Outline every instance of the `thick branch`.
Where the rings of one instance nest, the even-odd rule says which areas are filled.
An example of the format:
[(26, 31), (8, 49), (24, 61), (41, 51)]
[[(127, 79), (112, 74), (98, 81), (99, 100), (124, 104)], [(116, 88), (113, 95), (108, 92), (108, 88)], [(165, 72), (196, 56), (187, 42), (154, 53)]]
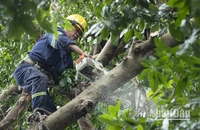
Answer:
[[(72, 121), (74, 122), (80, 118), (84, 116), (89, 112), (92, 111), (95, 105), (95, 102), (92, 101), (87, 98), (79, 98), (77, 97), (68, 103), (68, 107), (63, 107), (58, 110), (49, 116), (45, 121), (45, 125), (51, 130), (59, 129), (63, 129), (70, 125), (72, 122)], [(64, 115), (66, 116), (63, 116)]]
[(13, 93), (15, 93), (20, 94), (21, 92), (18, 88), (18, 86), (16, 85), (10, 85), (10, 87), (6, 90), (3, 91), (0, 95), (0, 101), (3, 101), (7, 95), (9, 95)]
[(103, 48), (102, 50), (96, 59), (98, 61), (102, 63), (104, 67), (105, 66), (106, 66), (113, 57), (113, 53), (116, 51), (117, 47), (117, 46), (112, 45), (111, 40), (111, 39), (110, 37), (106, 44)]
[(92, 55), (95, 55), (101, 52), (102, 48), (100, 44), (95, 44), (92, 46), (93, 50), (92, 48), (93, 52)]
[(87, 116), (85, 117), (83, 117), (78, 120), (78, 122), (80, 130), (95, 130), (92, 124)]
[(163, 34), (165, 35), (161, 36), (161, 40), (167, 45), (171, 47), (173, 47), (183, 43), (184, 42), (178, 42), (173, 38), (171, 34), (167, 33), (168, 34)]
[(21, 114), (22, 111), (25, 107), (30, 101), (31, 99), (31, 95), (27, 93), (25, 93), (23, 92), (21, 97), (15, 105), (7, 115), (0, 123), (0, 129), (6, 128), (10, 126), (10, 124), (12, 124), (16, 119), (19, 114)]
[(124, 47), (126, 44), (123, 39), (121, 39), (117, 48), (113, 55), (113, 57), (115, 57), (121, 53), (123, 52), (124, 48)]

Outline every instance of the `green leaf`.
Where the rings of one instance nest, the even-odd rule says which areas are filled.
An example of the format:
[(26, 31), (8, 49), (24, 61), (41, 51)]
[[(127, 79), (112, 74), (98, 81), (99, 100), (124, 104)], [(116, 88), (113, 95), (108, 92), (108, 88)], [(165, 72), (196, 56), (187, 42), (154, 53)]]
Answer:
[(99, 118), (100, 121), (106, 123), (110, 125), (116, 125), (116, 118), (114, 116), (107, 114), (102, 114), (104, 115), (100, 115)]
[(167, 4), (172, 7), (177, 7), (179, 5), (181, 5), (179, 4), (183, 1), (181, 0), (168, 0)]
[(59, 84), (61, 87), (65, 86), (67, 82), (66, 81), (63, 77), (59, 82)]
[(107, 125), (106, 130), (122, 130), (122, 127), (118, 125), (114, 126), (111, 125)]
[(155, 1), (154, 0), (150, 0), (151, 3), (154, 4), (155, 4)]
[(111, 41), (112, 45), (117, 46), (119, 41), (119, 37), (117, 36), (112, 35), (111, 37)]
[(196, 22), (195, 23), (199, 28), (200, 26), (200, 17), (199, 16), (195, 16), (194, 18)]
[(95, 16), (100, 17), (101, 17), (101, 13), (103, 6), (103, 4), (101, 3), (95, 4), (97, 6), (93, 6), (94, 8), (93, 9)]
[(127, 125), (126, 128), (126, 130), (133, 130), (132, 126)]
[(181, 55), (181, 59), (186, 63), (189, 65), (194, 64), (192, 65), (199, 64), (200, 64), (200, 60), (195, 58), (195, 57), (185, 55)]
[(149, 2), (148, 2), (145, 0), (140, 0), (138, 1), (142, 7), (147, 8), (148, 8)]
[(142, 39), (142, 37), (141, 32), (140, 32), (135, 29), (134, 30), (134, 34), (138, 39)]
[(179, 9), (178, 13), (178, 17), (176, 21), (176, 26), (180, 26), (181, 22), (186, 16), (188, 12), (188, 7), (186, 6), (183, 8)]
[(109, 105), (108, 108), (109, 113), (113, 116), (117, 118), (118, 116), (119, 110), (120, 112), (120, 105), (121, 107), (120, 103), (121, 104), (119, 100), (116, 105), (116, 106)]
[(57, 21), (55, 15), (56, 14), (52, 14), (54, 15), (53, 22), (53, 31), (56, 38), (57, 39), (58, 39), (58, 35), (57, 26)]
[(149, 97), (153, 96), (154, 93), (151, 89), (149, 92), (148, 90), (147, 97)]
[[(7, 27), (8, 28), (8, 32), (5, 28), (4, 32), (1, 33), (6, 34), (8, 34), (8, 36), (17, 40), (19, 40), (20, 39), (22, 34), (24, 30), (23, 30), (22, 26), (19, 25), (18, 20), (19, 19), (13, 19), (9, 24)], [(20, 26), (15, 26), (18, 25)]]
[(151, 70), (152, 69), (145, 69), (138, 75), (138, 79), (141, 80), (142, 80), (146, 79), (148, 74)]
[(153, 12), (158, 12), (158, 6), (154, 3), (153, 2), (154, 2), (156, 1), (152, 0), (152, 2), (152, 4), (149, 4), (149, 10), (151, 10)]
[(131, 39), (132, 35), (132, 30), (128, 30), (125, 34), (124, 37), (124, 42), (126, 43)]
[(102, 39), (105, 39), (109, 37), (109, 29), (106, 27), (105, 26), (101, 32), (101, 35)]
[(50, 16), (49, 11), (45, 11), (41, 8), (39, 8), (38, 10), (37, 8), (36, 19), (41, 27), (45, 30), (49, 32), (53, 32), (51, 23), (49, 22)]
[(181, 33), (186, 37), (189, 37), (192, 33), (192, 27), (190, 22), (184, 19), (184, 21), (183, 19), (181, 25), (180, 29)]
[(140, 123), (145, 123), (147, 120), (147, 118), (142, 118), (142, 116), (139, 120)]
[(145, 26), (145, 22), (144, 19), (141, 19), (139, 22), (139, 31), (142, 32), (143, 31)]
[(173, 7), (177, 7), (178, 9), (178, 17), (176, 21), (176, 26), (178, 27), (181, 23), (181, 22), (186, 16), (189, 11), (190, 0), (184, 0), (186, 1), (178, 0), (170, 0), (167, 2), (169, 6)]
[(137, 128), (137, 130), (144, 130), (142, 125), (140, 123)]
[(108, 108), (109, 113), (113, 116), (116, 117), (117, 117), (118, 112), (114, 106), (109, 105)]
[(184, 105), (190, 101), (186, 98), (188, 97), (179, 97), (177, 98), (176, 99), (176, 104)]
[(167, 102), (171, 102), (171, 101), (174, 96), (174, 91), (169, 95), (167, 100), (169, 101)]
[(172, 84), (175, 82), (172, 80), (170, 80), (167, 84), (166, 88), (171, 88), (169, 89), (173, 88)]
[(151, 31), (151, 32), (155, 32), (159, 30), (159, 23), (156, 23), (152, 26)]
[(106, 5), (110, 5), (112, 2), (112, 0), (104, 0), (104, 2)]
[(34, 25), (32, 21), (32, 17), (28, 15), (24, 15), (23, 17), (22, 15), (23, 19), (27, 19), (25, 20), (21, 20), (21, 25), (26, 32), (35, 39), (39, 38), (38, 37), (36, 27), (35, 29)]
[(158, 78), (159, 82), (159, 84), (163, 84), (165, 88), (166, 86), (167, 88), (167, 81), (166, 76), (165, 76), (161, 73), (158, 71), (155, 72)]
[(178, 97), (182, 95), (180, 94), (184, 92), (183, 91), (186, 87), (187, 86), (188, 78), (186, 75), (185, 77), (180, 79), (177, 85), (176, 90), (176, 96)]
[(125, 123), (131, 126), (133, 126), (137, 125), (137, 122), (131, 118), (130, 117), (126, 117), (128, 116), (124, 114), (122, 115), (121, 116), (121, 117), (124, 121)]
[(162, 99), (158, 99), (156, 104), (158, 105), (162, 105), (161, 106), (168, 103), (168, 100)]
[(68, 30), (73, 30), (74, 28), (70, 22), (69, 20), (65, 20), (65, 23), (64, 28)]
[(118, 101), (115, 107), (117, 112), (121, 111), (120, 110), (121, 103), (122, 102)]
[(152, 63), (148, 60), (144, 60), (141, 64), (146, 68), (150, 68), (151, 64)]
[(150, 71), (148, 75), (148, 79), (150, 86), (153, 92), (154, 91), (155, 92), (157, 90), (158, 86), (158, 78), (155, 72), (154, 71)]
[[(159, 92), (157, 92), (156, 94), (151, 90), (147, 93), (148, 99), (147, 100), (150, 100), (152, 98), (154, 99), (154, 102), (156, 102), (158, 98), (159, 98), (163, 96), (163, 91), (159, 91)], [(159, 89), (159, 88), (158, 88)], [(155, 95), (154, 94), (155, 94)]]
[(175, 25), (176, 24), (170, 24), (169, 27), (169, 31), (172, 36), (178, 41), (183, 41), (184, 39), (184, 38), (181, 32)]
[(200, 40), (198, 40), (192, 45), (193, 51), (194, 49), (194, 54), (196, 57), (200, 57)]

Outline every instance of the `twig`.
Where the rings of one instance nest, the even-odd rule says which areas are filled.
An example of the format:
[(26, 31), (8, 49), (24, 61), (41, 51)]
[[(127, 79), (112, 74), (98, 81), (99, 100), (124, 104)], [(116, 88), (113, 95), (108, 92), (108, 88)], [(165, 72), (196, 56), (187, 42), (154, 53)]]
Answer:
[(163, 86), (159, 88), (148, 101), (143, 105), (141, 109), (139, 109), (135, 115), (132, 117), (136, 117), (146, 106), (153, 98), (163, 87)]
[(0, 106), (0, 110), (4, 119), (5, 115), (1, 107)]

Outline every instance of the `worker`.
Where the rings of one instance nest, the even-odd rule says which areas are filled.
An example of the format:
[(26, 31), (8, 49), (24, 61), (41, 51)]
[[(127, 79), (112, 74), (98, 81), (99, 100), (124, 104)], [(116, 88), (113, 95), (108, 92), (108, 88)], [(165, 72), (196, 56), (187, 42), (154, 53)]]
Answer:
[[(50, 98), (48, 92), (48, 88), (52, 83), (48, 81), (52, 81), (55, 86), (59, 81), (58, 77), (60, 76), (65, 69), (73, 67), (73, 61), (71, 53), (75, 52), (81, 55), (85, 54), (86, 56), (90, 56), (77, 46), (77, 45), (74, 41), (81, 37), (85, 29), (87, 24), (85, 20), (80, 14), (74, 14), (67, 17), (73, 27), (72, 30), (57, 28), (58, 33), (58, 37), (55, 36), (55, 34), (46, 34), (40, 39), (36, 43), (28, 54), (26, 58), (21, 62), (14, 72), (14, 77), (18, 85), (23, 88), (25, 92), (30, 93), (32, 97), (32, 111), (37, 108), (40, 108), (52, 113), (57, 110), (53, 102)], [(41, 114), (48, 114), (44, 111), (40, 111)]]

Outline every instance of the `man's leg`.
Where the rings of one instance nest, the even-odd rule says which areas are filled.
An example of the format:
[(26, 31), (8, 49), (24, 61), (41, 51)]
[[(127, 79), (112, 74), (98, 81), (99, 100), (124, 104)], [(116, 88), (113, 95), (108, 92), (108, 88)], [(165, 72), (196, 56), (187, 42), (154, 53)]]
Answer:
[[(41, 108), (46, 110), (52, 113), (52, 112), (56, 111), (56, 108), (49, 96), (48, 93), (48, 89), (47, 91), (48, 86), (48, 82), (47, 82), (48, 80), (44, 74), (39, 71), (40, 72), (37, 72), (35, 76), (32, 77), (34, 77), (34, 81), (31, 92), (32, 96), (32, 108), (33, 112), (36, 108)], [(41, 114), (48, 114), (46, 113), (42, 111), (41, 110)]]
[(29, 64), (24, 62), (23, 62), (15, 69), (14, 73), (14, 77), (16, 81), (26, 92), (31, 93), (32, 97), (32, 107), (33, 111), (35, 108), (42, 108), (53, 113), (56, 109), (48, 94), (47, 95), (47, 90), (48, 86), (47, 81), (48, 80), (42, 72), (36, 68)]

